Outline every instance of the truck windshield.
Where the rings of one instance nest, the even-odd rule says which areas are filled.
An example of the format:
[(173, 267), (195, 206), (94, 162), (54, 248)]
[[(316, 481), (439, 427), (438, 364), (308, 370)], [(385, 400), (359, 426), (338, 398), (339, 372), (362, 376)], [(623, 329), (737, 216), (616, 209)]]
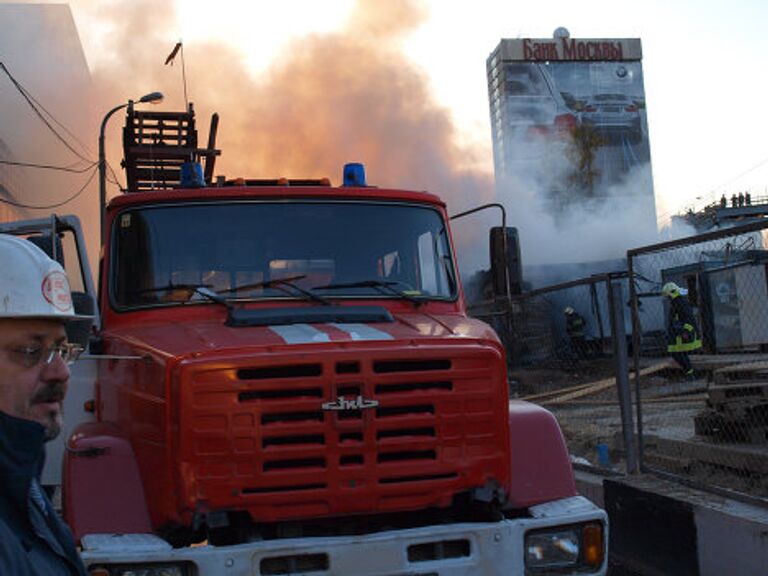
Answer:
[[(201, 296), (195, 287), (206, 287), (230, 300), (307, 299), (306, 291), (329, 299), (346, 298), (392, 298), (453, 300), (457, 295), (457, 283), (445, 225), (439, 211), (421, 205), (339, 201), (267, 201), (154, 206), (124, 210), (115, 220), (110, 293), (114, 305), (120, 309), (187, 304), (191, 302), (211, 303)], [(302, 290), (285, 290), (285, 282), (274, 282), (281, 279), (292, 282)]]

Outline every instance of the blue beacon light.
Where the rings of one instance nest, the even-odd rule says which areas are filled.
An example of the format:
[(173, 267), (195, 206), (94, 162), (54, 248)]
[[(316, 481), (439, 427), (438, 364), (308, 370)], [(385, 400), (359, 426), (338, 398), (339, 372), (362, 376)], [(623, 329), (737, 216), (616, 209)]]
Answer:
[(361, 163), (348, 163), (344, 165), (343, 176), (343, 187), (366, 187), (365, 166)]

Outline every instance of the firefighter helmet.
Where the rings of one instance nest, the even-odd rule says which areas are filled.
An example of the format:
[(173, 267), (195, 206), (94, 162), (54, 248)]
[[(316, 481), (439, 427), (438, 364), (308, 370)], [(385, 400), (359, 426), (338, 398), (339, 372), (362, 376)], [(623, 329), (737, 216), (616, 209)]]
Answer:
[(676, 283), (672, 282), (667, 282), (662, 288), (662, 295), (672, 298), (677, 297), (680, 293), (680, 287)]

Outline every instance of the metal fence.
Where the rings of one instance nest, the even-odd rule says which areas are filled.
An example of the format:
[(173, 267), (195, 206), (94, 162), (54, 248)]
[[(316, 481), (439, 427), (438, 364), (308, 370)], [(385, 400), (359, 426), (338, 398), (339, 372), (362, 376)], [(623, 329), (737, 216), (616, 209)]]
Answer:
[[(528, 291), (523, 294), (512, 296), (509, 303), (503, 299), (477, 304), (470, 308), (471, 314), (492, 324), (504, 342), (508, 352), (508, 360), (511, 367), (536, 366), (569, 369), (589, 366), (583, 361), (603, 357), (613, 351), (610, 324), (610, 302), (608, 297), (609, 283), (625, 278), (626, 274), (603, 274)], [(574, 342), (567, 332), (567, 307), (585, 320), (584, 340)]]
[[(665, 474), (696, 485), (720, 491), (732, 491), (758, 499), (768, 499), (768, 252), (765, 241), (768, 236), (768, 222), (763, 221), (628, 251), (627, 263), (630, 278), (634, 383), (640, 464), (643, 470)], [(678, 298), (687, 303), (693, 320), (682, 319), (680, 303), (662, 293), (662, 288), (671, 281), (681, 288)], [(671, 343), (675, 349), (696, 347), (700, 339), (701, 347), (671, 354), (668, 349)], [(674, 347), (687, 340), (694, 344)], [(693, 331), (684, 326), (691, 323)]]
[[(618, 366), (623, 365), (623, 374), (627, 371), (626, 354), (631, 318), (626, 307), (628, 300), (628, 283), (626, 273), (602, 274), (536, 289), (512, 297), (510, 301), (488, 302), (470, 307), (470, 313), (492, 324), (504, 342), (508, 353), (510, 388), (510, 397), (527, 400), (543, 405), (555, 414), (561, 426), (574, 462), (580, 465), (623, 471), (637, 465), (627, 461), (627, 453), (622, 446), (633, 441), (630, 409), (629, 384), (626, 378), (616, 378)], [(569, 333), (567, 326), (570, 311), (583, 319), (583, 330)]]
[[(470, 313), (493, 324), (507, 347), (511, 397), (529, 400), (549, 408), (559, 420), (575, 463), (621, 473), (641, 470), (662, 475), (709, 490), (768, 505), (768, 245), (768, 222), (761, 221), (628, 251), (625, 274), (598, 275), (529, 291), (523, 294), (470, 307)], [(677, 342), (680, 326), (691, 323), (695, 349), (673, 357), (667, 347)], [(576, 342), (567, 334), (565, 309), (569, 307), (585, 318), (584, 341)], [(678, 319), (680, 305), (661, 293), (665, 284), (673, 282), (680, 288), (678, 298), (688, 303), (693, 319)], [(686, 355), (693, 371), (687, 375)]]

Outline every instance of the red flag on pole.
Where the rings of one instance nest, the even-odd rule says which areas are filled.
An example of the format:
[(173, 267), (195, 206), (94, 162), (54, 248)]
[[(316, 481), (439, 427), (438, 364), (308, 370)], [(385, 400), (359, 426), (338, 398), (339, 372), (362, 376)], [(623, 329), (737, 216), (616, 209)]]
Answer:
[(181, 48), (183, 43), (179, 42), (178, 41), (172, 51), (168, 56), (165, 61), (165, 65), (172, 64), (177, 54)]

